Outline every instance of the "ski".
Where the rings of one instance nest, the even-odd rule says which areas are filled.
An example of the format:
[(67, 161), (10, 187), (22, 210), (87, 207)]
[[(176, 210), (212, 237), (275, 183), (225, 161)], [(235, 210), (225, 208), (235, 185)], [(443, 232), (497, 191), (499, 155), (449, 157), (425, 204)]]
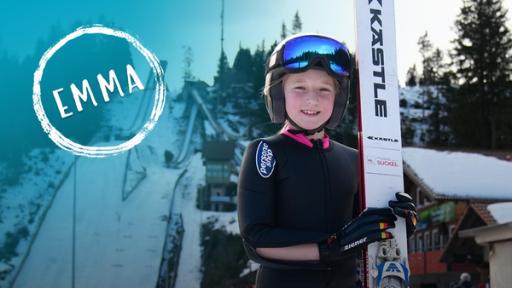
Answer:
[[(394, 11), (394, 0), (355, 0), (356, 20), (356, 68), (358, 72), (358, 95), (359, 111), (358, 130), (360, 181), (360, 202), (361, 209), (368, 207), (388, 207), (388, 200), (395, 200), (395, 192), (403, 192), (403, 172), (401, 144), (398, 78), (397, 80)], [(389, 231), (394, 235), (393, 239), (370, 244), (363, 254), (363, 262), (361, 276), (363, 287), (372, 288), (394, 288), (409, 287), (409, 272), (407, 256), (407, 244), (405, 220), (399, 217), (395, 228)]]

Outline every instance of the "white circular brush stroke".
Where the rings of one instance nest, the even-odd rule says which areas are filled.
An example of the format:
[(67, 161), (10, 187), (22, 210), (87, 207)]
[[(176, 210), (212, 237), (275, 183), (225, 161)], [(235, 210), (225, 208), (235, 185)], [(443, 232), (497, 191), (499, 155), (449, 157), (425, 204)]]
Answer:
[[(100, 158), (115, 155), (130, 149), (141, 142), (154, 127), (162, 112), (165, 102), (165, 94), (166, 90), (163, 75), (163, 70), (156, 56), (143, 46), (140, 42), (130, 35), (125, 32), (113, 29), (100, 25), (93, 25), (80, 27), (76, 30), (66, 36), (44, 53), (34, 74), (33, 95), (33, 103), (36, 114), (44, 130), (53, 142), (63, 149), (71, 152), (75, 155)], [(59, 132), (49, 121), (44, 111), (41, 101), (41, 91), (40, 84), (46, 64), (53, 55), (57, 51), (68, 42), (85, 34), (101, 34), (113, 36), (125, 39), (135, 47), (147, 60), (155, 76), (155, 99), (151, 114), (148, 120), (136, 135), (124, 143), (114, 146), (104, 146), (98, 147), (81, 145), (72, 141)]]

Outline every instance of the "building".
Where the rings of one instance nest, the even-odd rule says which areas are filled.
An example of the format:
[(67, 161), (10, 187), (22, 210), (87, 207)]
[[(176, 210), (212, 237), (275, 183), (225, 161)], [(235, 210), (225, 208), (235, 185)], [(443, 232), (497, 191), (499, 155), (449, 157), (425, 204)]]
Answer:
[(458, 233), (458, 236), (463, 239), (472, 239), (483, 248), (483, 256), (489, 264), (489, 275), (490, 281), (486, 281), (491, 287), (500, 288), (510, 287), (510, 283), (512, 283), (512, 263), (510, 258), (512, 254), (512, 202), (505, 202), (486, 206), (487, 210), (495, 223), (480, 227), (463, 230)]
[(206, 172), (205, 178), (206, 184), (200, 196), (200, 208), (208, 210), (219, 211), (236, 210), (236, 177), (232, 174), (236, 173), (234, 164), (235, 154), (235, 141), (215, 140), (203, 143), (203, 159)]
[(496, 220), (488, 213), (487, 206), (493, 203), (512, 200), (512, 187), (508, 184), (512, 169), (512, 163), (506, 154), (498, 155), (488, 152), (446, 151), (430, 149), (406, 147), (403, 151), (404, 169), (404, 183), (405, 191), (412, 196), (417, 206), (419, 219), (416, 231), (408, 241), (409, 262), (411, 271), (411, 287), (450, 287), (451, 283), (456, 282), (463, 271), (471, 273), (474, 284), (487, 281), (489, 277), (489, 263), (483, 246), (478, 245), (472, 238), (460, 238), (456, 232), (465, 229), (495, 224)]

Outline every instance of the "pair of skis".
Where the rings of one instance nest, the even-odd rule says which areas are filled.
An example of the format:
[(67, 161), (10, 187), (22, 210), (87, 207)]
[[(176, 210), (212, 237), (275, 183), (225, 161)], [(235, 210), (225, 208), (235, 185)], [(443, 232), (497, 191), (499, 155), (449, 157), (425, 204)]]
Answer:
[[(395, 200), (395, 192), (403, 192), (403, 169), (402, 160), (398, 81), (397, 77), (394, 12), (394, 0), (355, 0), (357, 45), (356, 56), (356, 65), (358, 70), (359, 134), (360, 197), (362, 209), (369, 207), (388, 207), (388, 200)], [(399, 217), (395, 228), (390, 231), (395, 237), (392, 239), (370, 244), (364, 253), (361, 279), (365, 288), (398, 288), (409, 287), (409, 273), (407, 257), (407, 242), (405, 220)]]

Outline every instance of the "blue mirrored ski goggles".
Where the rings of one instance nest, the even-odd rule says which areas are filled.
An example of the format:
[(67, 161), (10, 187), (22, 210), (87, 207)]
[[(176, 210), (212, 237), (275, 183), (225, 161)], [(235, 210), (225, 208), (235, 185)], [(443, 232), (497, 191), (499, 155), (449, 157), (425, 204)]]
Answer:
[(306, 35), (290, 39), (281, 49), (281, 56), (275, 55), (279, 58), (276, 62), (282, 62), (271, 66), (270, 69), (278, 65), (283, 67), (292, 72), (303, 72), (319, 62), (334, 75), (343, 76), (349, 76), (351, 67), (350, 54), (348, 48), (343, 44), (333, 39), (317, 35)]

